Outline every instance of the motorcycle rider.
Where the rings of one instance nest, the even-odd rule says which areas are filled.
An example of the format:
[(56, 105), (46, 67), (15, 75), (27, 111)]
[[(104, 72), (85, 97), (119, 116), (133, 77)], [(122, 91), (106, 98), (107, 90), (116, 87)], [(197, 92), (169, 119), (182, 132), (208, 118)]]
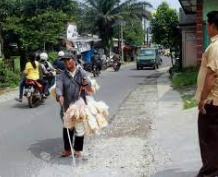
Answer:
[(61, 60), (60, 61), (61, 57), (65, 56), (64, 55), (64, 52), (63, 51), (59, 51), (58, 53), (58, 57), (57, 58), (54, 62), (53, 65), (56, 70), (56, 73), (59, 74), (63, 71), (65, 70), (64, 62)]
[(100, 56), (96, 50), (95, 49), (94, 54), (91, 58), (92, 70), (94, 69), (94, 66), (96, 66), (96, 69), (100, 72), (102, 68), (101, 69), (102, 65), (102, 64)]
[(26, 81), (27, 79), (32, 80), (38, 80), (40, 79), (39, 74), (39, 63), (40, 62), (36, 61), (36, 54), (34, 53), (30, 53), (28, 57), (28, 61), (29, 60), (26, 64), (25, 68), (23, 72), (25, 76), (20, 83), (19, 88), (19, 98), (15, 98), (16, 101), (21, 102), (22, 102), (23, 95), (23, 91), (26, 84)]
[(51, 63), (48, 61), (46, 60), (48, 60), (48, 56), (47, 53), (44, 52), (40, 54), (40, 63), (43, 73), (43, 80), (46, 81), (47, 81), (48, 85), (48, 89), (47, 88), (46, 86), (45, 93), (47, 97), (49, 95), (49, 91), (48, 90), (50, 88), (54, 85), (55, 81), (55, 70)]
[(120, 68), (121, 64), (121, 55), (120, 57), (119, 53), (117, 53), (113, 56), (112, 60), (113, 58), (113, 66), (114, 64), (113, 68), (114, 67)]

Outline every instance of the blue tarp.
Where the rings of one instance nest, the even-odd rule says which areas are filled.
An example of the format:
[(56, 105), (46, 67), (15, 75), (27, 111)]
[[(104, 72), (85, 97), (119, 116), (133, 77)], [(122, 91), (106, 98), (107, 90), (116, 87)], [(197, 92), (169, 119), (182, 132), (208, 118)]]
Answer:
[(85, 60), (85, 62), (90, 63), (91, 63), (91, 58), (94, 53), (94, 50), (93, 49), (82, 53), (83, 57)]

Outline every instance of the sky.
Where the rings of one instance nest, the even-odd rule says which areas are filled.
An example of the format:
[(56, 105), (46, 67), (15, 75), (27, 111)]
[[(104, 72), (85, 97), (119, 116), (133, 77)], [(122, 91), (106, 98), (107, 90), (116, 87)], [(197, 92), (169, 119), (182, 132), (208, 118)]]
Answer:
[(145, 0), (148, 2), (153, 5), (154, 9), (151, 11), (155, 11), (155, 10), (161, 3), (165, 1), (166, 2), (168, 3), (171, 8), (175, 8), (175, 9), (179, 10), (180, 6), (181, 8), (179, 1), (180, 0)]

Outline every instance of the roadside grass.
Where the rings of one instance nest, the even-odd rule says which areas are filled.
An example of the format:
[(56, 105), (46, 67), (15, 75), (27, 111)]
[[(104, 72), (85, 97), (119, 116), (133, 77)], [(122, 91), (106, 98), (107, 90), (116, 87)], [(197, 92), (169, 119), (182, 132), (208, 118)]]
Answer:
[(183, 108), (186, 109), (192, 108), (197, 106), (197, 103), (194, 97), (194, 94), (190, 95), (182, 95), (182, 99), (184, 104), (183, 103)]
[(195, 95), (197, 81), (197, 77), (198, 73), (197, 68), (193, 67), (188, 67), (190, 68), (186, 68), (181, 71), (178, 72), (178, 71), (173, 72), (172, 81), (172, 86), (175, 90), (179, 91), (180, 94), (184, 104), (183, 103), (183, 108), (186, 109), (192, 108), (197, 106), (197, 103), (194, 97)]

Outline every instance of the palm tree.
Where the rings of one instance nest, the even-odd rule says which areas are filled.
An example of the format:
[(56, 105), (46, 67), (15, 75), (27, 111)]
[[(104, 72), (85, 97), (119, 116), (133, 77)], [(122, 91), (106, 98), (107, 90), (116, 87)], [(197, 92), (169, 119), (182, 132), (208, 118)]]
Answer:
[(137, 19), (142, 19), (144, 16), (147, 20), (150, 16), (150, 12), (146, 9), (149, 7), (151, 8), (153, 6), (149, 3), (144, 1), (131, 0), (127, 0), (121, 3), (120, 2), (119, 0), (85, 0), (81, 7), (81, 12), (83, 12), (84, 13), (80, 15), (84, 17), (83, 18), (82, 23), (85, 23), (83, 27), (87, 29), (87, 28), (93, 32), (97, 33), (102, 40), (103, 45), (105, 48), (107, 55), (111, 44), (114, 33), (114, 26), (120, 22), (123, 21), (129, 21), (127, 22)]

